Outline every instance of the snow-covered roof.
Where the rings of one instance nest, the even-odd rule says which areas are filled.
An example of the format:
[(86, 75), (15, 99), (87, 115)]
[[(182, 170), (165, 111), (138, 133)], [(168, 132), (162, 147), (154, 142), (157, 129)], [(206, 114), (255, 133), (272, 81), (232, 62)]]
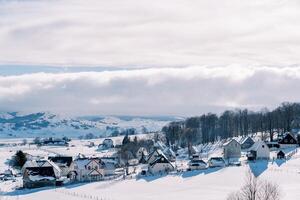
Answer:
[(238, 142), (241, 144), (245, 143), (248, 139), (252, 140), (254, 143), (254, 141), (251, 137), (247, 136), (247, 137), (240, 138), (242, 139)]
[(258, 141), (256, 141), (249, 150), (256, 151), (260, 148), (261, 148), (263, 144), (266, 148), (269, 148), (264, 141), (260, 140)]
[(55, 180), (56, 177), (54, 172), (53, 167), (28, 167), (30, 168), (26, 168), (26, 170), (28, 174), (28, 178), (32, 181), (38, 181), (46, 179), (51, 180)]
[(224, 143), (223, 146), (226, 146), (232, 142), (240, 143), (238, 141), (234, 139), (230, 139), (230, 140)]

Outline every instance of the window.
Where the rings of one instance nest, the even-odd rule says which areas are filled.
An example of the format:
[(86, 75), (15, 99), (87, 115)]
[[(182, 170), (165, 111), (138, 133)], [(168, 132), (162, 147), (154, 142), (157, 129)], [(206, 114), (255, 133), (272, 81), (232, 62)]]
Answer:
[(98, 168), (98, 166), (95, 166), (95, 170), (99, 169)]
[(92, 167), (88, 166), (88, 170), (91, 170), (91, 168)]
[(266, 146), (262, 145), (262, 149), (263, 148)]

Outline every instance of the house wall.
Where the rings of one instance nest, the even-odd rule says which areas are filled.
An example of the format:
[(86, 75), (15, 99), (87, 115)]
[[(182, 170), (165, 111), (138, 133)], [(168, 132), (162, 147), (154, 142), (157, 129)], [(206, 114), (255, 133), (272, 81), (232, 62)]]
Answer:
[(265, 146), (264, 147), (260, 146), (262, 147), (258, 148), (256, 152), (257, 152), (256, 158), (259, 159), (269, 159), (270, 155), (270, 151), (266, 144), (261, 144)]
[(165, 173), (171, 171), (175, 170), (174, 169), (173, 166), (169, 163), (157, 163), (152, 166), (149, 166), (149, 172), (153, 173), (151, 174)]
[(289, 148), (296, 147), (299, 145), (297, 144), (279, 144), (280, 146), (280, 148)]
[(25, 178), (24, 180), (23, 178), (23, 187), (26, 188), (37, 188), (41, 187), (54, 186), (56, 185), (56, 180), (50, 180), (36, 181), (32, 182), (34, 181), (30, 181), (30, 180)]
[(228, 144), (224, 147), (224, 158), (226, 159), (233, 158), (237, 158), (241, 157), (241, 147), (239, 143), (233, 140), (233, 141)]
[[(77, 173), (77, 177), (76, 177), (78, 181), (91, 181), (95, 179), (93, 178), (90, 175), (90, 174), (93, 170), (97, 170), (98, 171), (102, 174), (103, 174), (103, 170), (100, 167), (99, 163), (94, 160), (90, 162), (83, 168), (79, 168), (75, 165), (74, 169)], [(100, 176), (99, 180), (101, 178)], [(98, 178), (96, 179), (97, 181), (98, 179)]]

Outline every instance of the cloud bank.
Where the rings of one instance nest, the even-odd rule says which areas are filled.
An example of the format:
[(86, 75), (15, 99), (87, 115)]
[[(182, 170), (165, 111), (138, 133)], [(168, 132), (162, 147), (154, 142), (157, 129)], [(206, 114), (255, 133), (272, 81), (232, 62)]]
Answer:
[(69, 66), (81, 65), (148, 67), (167, 67), (214, 64), (218, 65), (235, 63), (242, 64), (291, 65), (300, 63), (300, 22), (300, 2), (296, 0), (253, 0), (249, 1), (233, 0), (188, 0), (167, 0), (163, 1), (129, 0), (122, 1), (116, 0), (42, 0), (0, 0), (0, 63), (39, 64), (49, 64)]
[(0, 76), (0, 110), (37, 111), (52, 111), (69, 114), (110, 114), (155, 115), (159, 114), (192, 115), (201, 114), (206, 111), (219, 112), (232, 107), (247, 107), (253, 109), (258, 109), (264, 106), (275, 106), (284, 101), (298, 101), (300, 97), (300, 67), (275, 68), (271, 67), (242, 67), (234, 65), (223, 67), (194, 66), (183, 68), (166, 68), (160, 69), (156, 68), (97, 72), (61, 73), (56, 74), (50, 73), (38, 73), (14, 76)]

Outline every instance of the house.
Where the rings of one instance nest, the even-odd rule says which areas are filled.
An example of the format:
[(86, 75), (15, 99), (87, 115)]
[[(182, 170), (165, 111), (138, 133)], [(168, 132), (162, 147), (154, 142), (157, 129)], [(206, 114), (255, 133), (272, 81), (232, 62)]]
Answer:
[(38, 167), (52, 167), (55, 174), (56, 179), (57, 178), (60, 178), (62, 174), (62, 172), (60, 168), (53, 162), (49, 160), (43, 159), (39, 160), (32, 160), (26, 161), (21, 170), (21, 173), (24, 173), (27, 168)]
[(79, 181), (97, 181), (102, 180), (104, 176), (107, 176), (115, 174), (115, 163), (112, 161), (107, 160), (103, 160), (99, 158), (79, 158), (74, 161), (74, 170), (76, 174), (76, 179)]
[(223, 153), (224, 159), (239, 158), (241, 157), (241, 144), (234, 139), (232, 139), (227, 142), (223, 144)]
[(251, 137), (247, 136), (247, 137), (242, 138), (240, 142), (241, 146), (241, 149), (249, 149), (255, 142)]
[(69, 144), (67, 140), (58, 138), (54, 138), (50, 137), (50, 138), (45, 139), (39, 143), (41, 144), (39, 145), (48, 146), (69, 146)]
[(48, 157), (48, 161), (49, 160), (56, 164), (61, 170), (61, 176), (66, 176), (72, 171), (74, 171), (74, 167), (73, 158), (70, 156), (55, 156), (53, 157)]
[(100, 169), (104, 175), (105, 176), (113, 175), (115, 174), (116, 166), (116, 162), (113, 160), (103, 160), (101, 159), (102, 162), (101, 163)]
[(280, 148), (283, 148), (294, 147), (298, 145), (298, 142), (296, 138), (290, 133), (286, 133), (286, 135), (285, 133), (283, 137), (279, 142)]
[(16, 175), (14, 171), (11, 169), (7, 169), (2, 173), (0, 173), (0, 180), (13, 180), (15, 179), (15, 175)]
[(285, 159), (285, 155), (286, 156), (284, 152), (281, 150), (277, 153), (277, 159)]
[(221, 157), (211, 157), (208, 161), (209, 168), (210, 167), (223, 167), (225, 166), (225, 162), (223, 158)]
[(201, 159), (196, 159), (194, 160), (195, 159), (191, 160), (188, 164), (189, 168), (189, 170), (195, 170), (206, 169), (207, 167), (207, 163)]
[(260, 140), (260, 141), (255, 142), (254, 144), (249, 150), (247, 154), (247, 156), (248, 160), (265, 159), (269, 159), (270, 155), (270, 150), (266, 143), (265, 142)]
[(176, 157), (176, 155), (174, 151), (170, 148), (166, 146), (163, 142), (159, 141), (158, 141), (154, 144), (154, 148), (153, 150), (159, 149), (160, 150), (165, 154), (170, 161), (175, 161)]
[(100, 171), (100, 159), (96, 158), (82, 158), (74, 161), (74, 170), (76, 173), (77, 174), (76, 179), (79, 181), (98, 181), (102, 179), (104, 175), (102, 171)]
[(98, 149), (101, 150), (107, 150), (114, 147), (114, 144), (112, 139), (108, 138), (106, 138), (106, 140), (105, 138), (101, 144), (99, 144)]
[(175, 167), (173, 165), (163, 153), (155, 157), (155, 159), (150, 162), (149, 161), (148, 170), (151, 174), (157, 174), (166, 173), (175, 170)]
[(14, 170), (8, 169), (6, 170), (5, 170), (3, 174), (7, 177), (13, 177), (15, 175), (13, 171)]
[(56, 177), (54, 172), (53, 167), (47, 167), (27, 167), (24, 172), (23, 175), (23, 187), (26, 188), (35, 188), (49, 186), (55, 186), (56, 184)]

